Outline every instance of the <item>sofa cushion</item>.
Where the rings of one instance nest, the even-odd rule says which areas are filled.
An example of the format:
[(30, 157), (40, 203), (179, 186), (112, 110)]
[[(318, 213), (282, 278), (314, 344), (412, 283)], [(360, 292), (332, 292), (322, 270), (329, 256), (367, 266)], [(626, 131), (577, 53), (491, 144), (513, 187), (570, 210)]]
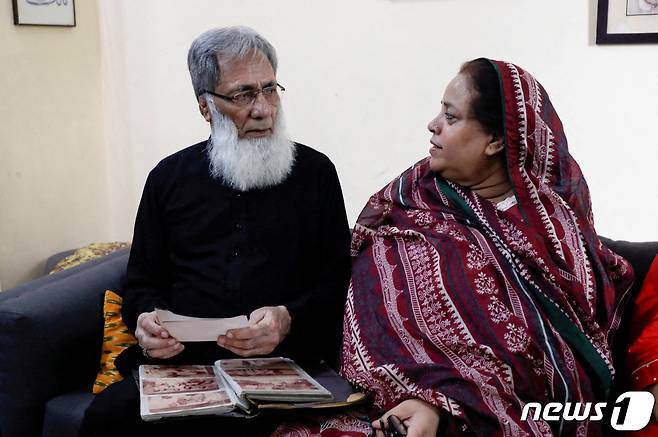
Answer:
[(110, 242), (108, 243), (93, 243), (75, 250), (70, 254), (58, 261), (47, 273), (52, 274), (74, 267), (109, 254), (121, 249), (129, 247), (130, 243), (126, 242)]
[(42, 437), (50, 437), (73, 436), (78, 435), (79, 429), (86, 410), (93, 399), (93, 394), (89, 391), (87, 387), (82, 387), (77, 390), (53, 398), (46, 403)]
[(70, 249), (72, 250), (63, 251), (50, 256), (46, 261), (44, 267), (43, 274), (46, 275), (50, 274), (58, 263), (75, 252), (75, 249)]
[(115, 366), (115, 359), (123, 350), (138, 342), (128, 329), (121, 317), (122, 298), (108, 289), (105, 293), (103, 309), (104, 326), (102, 346), (101, 351), (100, 368), (93, 386), (93, 393), (97, 394), (101, 392), (108, 386), (123, 379), (119, 372)]

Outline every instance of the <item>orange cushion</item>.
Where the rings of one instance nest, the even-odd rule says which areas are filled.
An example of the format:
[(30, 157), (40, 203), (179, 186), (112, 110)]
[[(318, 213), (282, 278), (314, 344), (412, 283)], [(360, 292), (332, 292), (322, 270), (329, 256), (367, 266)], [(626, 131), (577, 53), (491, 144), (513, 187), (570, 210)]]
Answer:
[(113, 292), (108, 289), (105, 293), (103, 310), (104, 320), (104, 329), (100, 368), (93, 386), (93, 393), (98, 394), (108, 386), (123, 379), (115, 366), (114, 362), (117, 356), (125, 349), (138, 342), (127, 328), (121, 317), (122, 297)]

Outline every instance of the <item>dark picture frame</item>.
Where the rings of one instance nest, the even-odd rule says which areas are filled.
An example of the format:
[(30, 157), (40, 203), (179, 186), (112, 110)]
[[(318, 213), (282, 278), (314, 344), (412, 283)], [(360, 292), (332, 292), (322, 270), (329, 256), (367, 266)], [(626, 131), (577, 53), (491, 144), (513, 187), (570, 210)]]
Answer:
[(16, 25), (43, 26), (76, 27), (75, 0), (12, 0), (14, 23)]
[[(658, 43), (658, 13), (628, 15), (629, 1), (639, 1), (637, 0), (598, 0), (596, 40), (596, 44), (617, 44)], [(619, 7), (623, 7), (625, 19), (622, 20), (624, 24), (631, 28), (638, 20), (642, 20), (646, 24), (649, 19), (653, 29), (653, 22), (655, 22), (655, 32), (645, 32), (625, 33), (611, 32), (609, 19), (612, 8), (616, 8), (614, 12), (619, 13)]]

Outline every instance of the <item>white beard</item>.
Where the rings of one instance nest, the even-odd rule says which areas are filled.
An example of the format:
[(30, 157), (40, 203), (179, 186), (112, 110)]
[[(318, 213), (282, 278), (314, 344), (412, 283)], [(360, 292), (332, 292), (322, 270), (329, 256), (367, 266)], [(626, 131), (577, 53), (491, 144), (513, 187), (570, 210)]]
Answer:
[(235, 125), (230, 118), (219, 112), (211, 97), (207, 99), (212, 120), (211, 125), (211, 138), (207, 147), (210, 164), (210, 173), (213, 178), (220, 178), (229, 186), (240, 191), (270, 187), (281, 183), (289, 175), (295, 160), (295, 144), (287, 138), (281, 109), (279, 107), (272, 134), (268, 137), (248, 139), (240, 139)]

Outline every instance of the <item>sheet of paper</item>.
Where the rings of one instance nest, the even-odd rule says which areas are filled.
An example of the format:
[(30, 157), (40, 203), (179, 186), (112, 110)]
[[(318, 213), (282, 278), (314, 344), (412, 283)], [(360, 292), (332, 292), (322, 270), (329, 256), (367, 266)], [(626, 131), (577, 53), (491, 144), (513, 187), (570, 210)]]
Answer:
[(156, 314), (161, 325), (176, 339), (184, 342), (211, 341), (215, 342), (220, 335), (224, 335), (227, 330), (245, 327), (249, 326), (248, 320), (245, 315), (229, 318), (198, 318), (179, 315), (167, 310), (156, 309)]

